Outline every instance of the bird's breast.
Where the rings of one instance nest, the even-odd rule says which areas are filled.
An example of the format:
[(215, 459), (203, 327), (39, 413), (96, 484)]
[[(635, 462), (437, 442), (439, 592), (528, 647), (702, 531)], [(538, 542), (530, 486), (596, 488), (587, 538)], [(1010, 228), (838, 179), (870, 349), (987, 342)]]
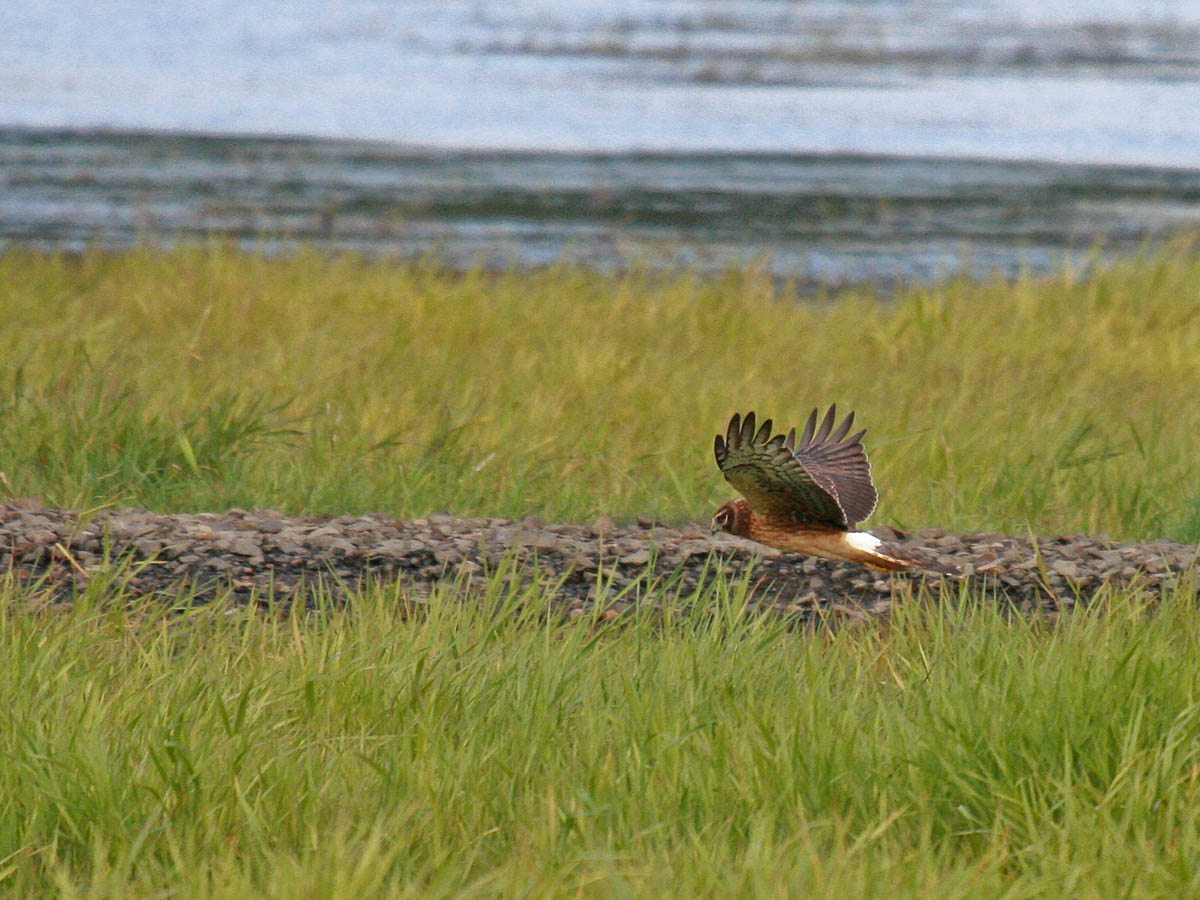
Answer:
[(799, 525), (794, 522), (780, 520), (769, 516), (760, 516), (756, 514), (751, 518), (749, 539), (785, 551), (804, 553), (812, 555), (822, 555), (841, 550), (844, 542), (844, 531), (814, 526)]

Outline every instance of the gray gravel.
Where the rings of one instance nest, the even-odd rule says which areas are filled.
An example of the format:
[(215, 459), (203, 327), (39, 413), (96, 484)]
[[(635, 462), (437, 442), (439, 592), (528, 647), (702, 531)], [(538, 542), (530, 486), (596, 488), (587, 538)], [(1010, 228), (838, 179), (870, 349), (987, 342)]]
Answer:
[(384, 515), (327, 518), (286, 516), (274, 510), (168, 515), (134, 509), (84, 515), (19, 500), (0, 505), (0, 570), (27, 584), (40, 580), (59, 600), (67, 600), (93, 580), (118, 572), (136, 593), (174, 596), (185, 585), (203, 599), (229, 589), (241, 601), (272, 596), (286, 601), (310, 585), (323, 583), (340, 598), (364, 578), (400, 583), (409, 596), (420, 599), (439, 581), (458, 578), (479, 582), (506, 560), (518, 560), (515, 577), (528, 580), (539, 573), (560, 582), (556, 592), (567, 614), (579, 615), (602, 597), (627, 589), (608, 614), (615, 616), (633, 604), (648, 578), (675, 576), (689, 590), (716, 573), (750, 574), (755, 602), (805, 617), (834, 612), (860, 618), (885, 612), (925, 583), (933, 593), (958, 592), (963, 583), (984, 587), (1017, 609), (1056, 611), (1089, 601), (1104, 585), (1136, 585), (1152, 596), (1179, 585), (1195, 593), (1194, 569), (1200, 547), (1170, 542), (1122, 543), (1085, 536), (1030, 539), (987, 533), (960, 535), (933, 528), (909, 535), (882, 526), (873, 529), (893, 552), (922, 561), (923, 573), (883, 576), (854, 565), (786, 554), (726, 535), (712, 537), (705, 526), (668, 527), (644, 518), (625, 526), (603, 518), (590, 525), (545, 523), (538, 519), (461, 518), (443, 514), (403, 522)]

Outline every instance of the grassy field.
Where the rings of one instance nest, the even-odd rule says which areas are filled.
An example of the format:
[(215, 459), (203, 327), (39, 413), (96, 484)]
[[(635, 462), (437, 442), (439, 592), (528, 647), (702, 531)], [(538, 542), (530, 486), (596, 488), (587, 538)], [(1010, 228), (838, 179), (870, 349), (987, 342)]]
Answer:
[[(1193, 587), (1156, 604), (1125, 594), (1054, 622), (1009, 620), (980, 596), (950, 607), (914, 602), (885, 623), (807, 632), (752, 614), (741, 583), (720, 583), (672, 621), (550, 621), (551, 584), (514, 594), (497, 578), (482, 597), (447, 587), (419, 612), (397, 587), (366, 588), (347, 608), (294, 616), (216, 606), (170, 613), (121, 589), (118, 571), (68, 610), (44, 605), (37, 590), (0, 581), (0, 896), (97, 898), (873, 898), (1171, 898), (1200, 896), (1200, 618)], [(294, 512), (482, 513), (584, 520), (602, 514), (702, 521), (728, 493), (711, 459), (711, 439), (732, 411), (753, 408), (787, 422), (830, 400), (860, 411), (884, 501), (874, 521), (1023, 532), (1100, 531), (1123, 537), (1200, 539), (1200, 250), (1187, 243), (1091, 274), (1009, 284), (953, 283), (882, 301), (854, 292), (800, 305), (751, 271), (712, 281), (635, 272), (612, 277), (572, 268), (492, 275), (306, 255), (273, 261), (224, 249), (56, 257), (9, 251), (0, 260), (0, 493), (80, 508), (132, 504), (170, 511), (268, 505)]]
[(971, 612), (912, 606), (884, 627), (808, 633), (747, 614), (736, 589), (713, 599), (717, 614), (683, 616), (664, 629), (654, 622), (547, 624), (538, 597), (435, 598), (427, 615), (406, 619), (396, 598), (384, 590), (357, 598), (351, 612), (305, 620), (218, 607), (172, 617), (145, 603), (116, 608), (85, 601), (69, 612), (30, 613), (12, 593), (0, 600), (0, 891), (11, 897), (148, 898), (663, 898), (1179, 898), (1200, 896), (1200, 616), (1192, 598), (1169, 599), (1152, 616), (1127, 597), (1055, 624), (1009, 621), (984, 604)]
[(601, 514), (703, 522), (729, 493), (712, 461), (712, 438), (734, 412), (753, 408), (782, 424), (802, 421), (812, 407), (835, 402), (861, 416), (882, 498), (874, 520), (902, 525), (1200, 539), (1200, 352), (1200, 251), (1183, 242), (1152, 258), (1121, 263), (1096, 273), (1012, 284), (957, 282), (904, 294), (891, 303), (851, 292), (817, 305), (778, 298), (769, 279), (742, 271), (715, 281), (641, 273), (607, 276), (576, 268), (494, 275), (308, 255), (272, 260), (222, 249), (61, 257), (10, 251), (0, 256), (0, 495), (40, 496), (48, 503), (86, 508), (110, 502), (172, 511), (257, 506), (318, 513), (383, 511), (406, 517), (438, 510), (587, 521)]

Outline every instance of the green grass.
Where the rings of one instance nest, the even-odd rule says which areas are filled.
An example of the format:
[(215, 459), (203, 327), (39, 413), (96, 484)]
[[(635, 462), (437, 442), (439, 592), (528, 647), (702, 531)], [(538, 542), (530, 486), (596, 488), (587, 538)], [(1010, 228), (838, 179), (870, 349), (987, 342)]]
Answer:
[(981, 284), (962, 281), (908, 291), (889, 303), (852, 290), (815, 305), (778, 296), (769, 279), (748, 270), (713, 280), (635, 272), (609, 276), (574, 267), (493, 275), (307, 254), (272, 260), (221, 248), (66, 257), (9, 250), (0, 259), (0, 496), (37, 496), (52, 504), (86, 508), (108, 503), (174, 510), (261, 506), (312, 513), (383, 511), (406, 517), (438, 510), (587, 521), (601, 514), (702, 522), (729, 493), (711, 458), (712, 437), (736, 410), (754, 409), (789, 425), (833, 400), (860, 413), (883, 498), (875, 518), (908, 527), (1107, 533), (1117, 537), (1200, 538), (1200, 403), (1200, 250), (1184, 240), (1155, 255), (1121, 262), (1086, 275)]
[(153, 604), (98, 604), (99, 592), (70, 611), (31, 613), (10, 589), (0, 610), (0, 892), (7, 896), (249, 898), (526, 897), (1129, 898), (1187, 897), (1200, 895), (1200, 613), (1191, 597), (1168, 598), (1153, 615), (1127, 597), (1053, 624), (1007, 619), (987, 604), (940, 608), (914, 603), (887, 625), (811, 632), (749, 614), (734, 584), (709, 597), (717, 612), (682, 614), (666, 628), (647, 616), (619, 626), (588, 619), (556, 625), (545, 614), (548, 594), (494, 595), (463, 606), (447, 590), (416, 618), (387, 590), (366, 591), (348, 611), (298, 618), (216, 606), (172, 616)]
[[(566, 625), (549, 616), (552, 584), (514, 595), (499, 576), (469, 598), (448, 587), (421, 608), (390, 586), (364, 587), (347, 608), (303, 616), (215, 605), (181, 612), (129, 595), (118, 565), (71, 608), (44, 606), (37, 588), (0, 583), (0, 896), (96, 898), (685, 898), (1147, 898), (1200, 896), (1200, 615), (1193, 586), (1151, 608), (1132, 591), (1052, 623), (1006, 619), (987, 598), (964, 596), (958, 605), (905, 604), (888, 623), (800, 631), (747, 610), (743, 584), (723, 582), (665, 624), (643, 612), (616, 626), (590, 617)], [(1022, 532), (1101, 531), (1125, 538), (1200, 538), (1200, 250), (1189, 242), (1085, 275), (1010, 284), (955, 282), (881, 302), (862, 292), (799, 303), (750, 270), (710, 281), (637, 272), (608, 276), (573, 267), (492, 275), (306, 254), (273, 261), (221, 248), (66, 257), (8, 251), (0, 259), (0, 498), (32, 495), (58, 506), (140, 505), (168, 511), (264, 505), (304, 513), (449, 511), (584, 520), (601, 514), (701, 521), (729, 494), (711, 459), (711, 440), (733, 411), (752, 408), (788, 423), (833, 400), (860, 411), (883, 499), (876, 521)]]

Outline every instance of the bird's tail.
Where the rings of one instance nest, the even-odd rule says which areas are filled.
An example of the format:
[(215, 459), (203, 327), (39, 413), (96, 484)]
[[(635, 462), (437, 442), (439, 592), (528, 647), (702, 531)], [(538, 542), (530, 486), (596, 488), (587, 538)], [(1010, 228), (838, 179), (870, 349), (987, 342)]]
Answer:
[(843, 535), (845, 559), (863, 564), (878, 571), (888, 572), (908, 570), (914, 566), (914, 562), (889, 555), (881, 550), (882, 540), (867, 532), (848, 532)]

